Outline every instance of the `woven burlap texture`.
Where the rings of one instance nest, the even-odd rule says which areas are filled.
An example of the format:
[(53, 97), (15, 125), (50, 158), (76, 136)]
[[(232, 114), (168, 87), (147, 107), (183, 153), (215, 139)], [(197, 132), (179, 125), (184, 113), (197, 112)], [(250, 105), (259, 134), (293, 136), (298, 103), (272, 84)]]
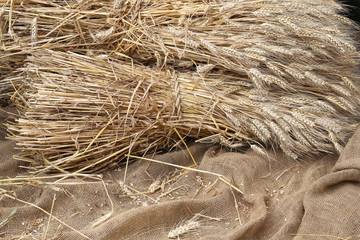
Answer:
[[(193, 145), (190, 149), (201, 170), (221, 174), (230, 180), (232, 184), (240, 189), (243, 195), (211, 174), (188, 171), (174, 183), (165, 185), (154, 193), (130, 197), (125, 194), (119, 184), (124, 177), (125, 167), (123, 166), (103, 174), (103, 181), (92, 183), (69, 179), (53, 188), (44, 188), (28, 186), (15, 189), (17, 198), (34, 204), (50, 212), (53, 205), (53, 216), (79, 231), (83, 236), (53, 219), (49, 222), (49, 216), (37, 209), (4, 196), (0, 197), (0, 220), (6, 219), (17, 206), (17, 211), (7, 224), (0, 229), (1, 239), (86, 239), (84, 235), (91, 239), (168, 239), (169, 232), (187, 223), (197, 214), (196, 227), (187, 233), (180, 235), (179, 239), (343, 239), (360, 239), (360, 128), (352, 138), (340, 156), (326, 155), (307, 163), (298, 163), (285, 159), (280, 152), (271, 160), (259, 156), (251, 150), (244, 153), (230, 152), (218, 146)], [(129, 163), (126, 182), (133, 189), (144, 192), (157, 179), (163, 179), (174, 171), (174, 167), (141, 160)], [(1, 149), (0, 173), (2, 179), (27, 173), (25, 168), (19, 168), (19, 164), (12, 159), (14, 143), (4, 140), (0, 143)], [(154, 156), (154, 159), (186, 166), (190, 166), (193, 162), (185, 149), (180, 151)]]

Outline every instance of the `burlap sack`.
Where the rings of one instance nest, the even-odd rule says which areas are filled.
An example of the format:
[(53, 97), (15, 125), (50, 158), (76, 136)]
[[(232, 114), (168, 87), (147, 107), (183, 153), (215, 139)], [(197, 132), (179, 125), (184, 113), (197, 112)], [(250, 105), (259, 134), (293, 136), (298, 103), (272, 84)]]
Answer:
[[(190, 149), (201, 170), (219, 174), (230, 180), (231, 184), (241, 190), (243, 194), (212, 174), (190, 171), (186, 172), (174, 182), (164, 184), (167, 178), (180, 173), (174, 167), (142, 160), (130, 162), (126, 179), (127, 191), (122, 184), (125, 171), (125, 165), (103, 174), (103, 181), (86, 181), (67, 179), (47, 187), (33, 186), (12, 187), (18, 200), (10, 199), (11, 193), (0, 195), (0, 222), (7, 222), (1, 226), (0, 233), (2, 239), (104, 239), (168, 239), (169, 234), (181, 234), (178, 239), (356, 239), (360, 239), (360, 128), (352, 138), (340, 156), (325, 155), (311, 162), (299, 163), (285, 159), (279, 151), (275, 156), (269, 152), (274, 159), (266, 159), (249, 150), (245, 153), (229, 152), (219, 146), (211, 146), (195, 144)], [(14, 144), (2, 139), (0, 169), (1, 179), (27, 174), (24, 164), (11, 160)], [(190, 167), (192, 161), (186, 149), (153, 157), (154, 159)], [(52, 214), (53, 218), (49, 222), (49, 215), (38, 209), (40, 208)], [(153, 190), (156, 186), (161, 187), (153, 193), (145, 193)], [(8, 186), (2, 186), (5, 190), (10, 190)], [(9, 219), (9, 213), (16, 211)], [(55, 180), (50, 179), (43, 181), (50, 182)], [(144, 192), (138, 195), (136, 191)]]

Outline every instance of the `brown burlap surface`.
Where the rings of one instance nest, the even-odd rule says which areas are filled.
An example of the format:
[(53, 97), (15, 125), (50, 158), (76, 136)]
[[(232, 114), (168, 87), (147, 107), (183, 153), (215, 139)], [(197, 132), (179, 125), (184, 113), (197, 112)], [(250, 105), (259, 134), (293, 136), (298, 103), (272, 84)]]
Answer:
[[(179, 173), (174, 167), (142, 160), (131, 162), (127, 172), (126, 182), (128, 190), (122, 185), (125, 171), (125, 165), (103, 174), (103, 181), (86, 182), (72, 179), (53, 184), (53, 187), (27, 186), (12, 188), (20, 201), (9, 198), (10, 194), (0, 196), (0, 222), (6, 220), (12, 211), (17, 210), (0, 229), (1, 239), (87, 239), (122, 239), (168, 239), (169, 230), (189, 231), (178, 239), (360, 239), (360, 128), (350, 141), (340, 156), (324, 156), (307, 163), (298, 163), (285, 159), (280, 152), (271, 160), (262, 157), (250, 150), (245, 153), (230, 152), (218, 146), (194, 145), (190, 148), (195, 160), (200, 164), (199, 169), (223, 175), (244, 193), (242, 194), (213, 174), (188, 171), (172, 183), (165, 183), (171, 176)], [(2, 139), (0, 146), (0, 179), (26, 174), (27, 170), (10, 158), (13, 153), (14, 143)], [(154, 156), (154, 159), (190, 167), (192, 161), (187, 152), (186, 150)], [(51, 222), (48, 215), (29, 203), (39, 207), (48, 212), (53, 208)], [(189, 225), (194, 214), (198, 214), (194, 220), (197, 224)], [(161, 187), (153, 193), (145, 193), (153, 190), (154, 185)], [(131, 191), (134, 195), (128, 196)], [(9, 190), (8, 186), (2, 188)], [(139, 195), (136, 191), (144, 193)]]

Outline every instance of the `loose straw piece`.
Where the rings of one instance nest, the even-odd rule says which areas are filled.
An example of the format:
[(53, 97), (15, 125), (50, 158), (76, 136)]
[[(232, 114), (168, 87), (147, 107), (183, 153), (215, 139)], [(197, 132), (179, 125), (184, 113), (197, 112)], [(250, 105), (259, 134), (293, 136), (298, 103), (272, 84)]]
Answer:
[(41, 211), (46, 214), (51, 218), (55, 219), (57, 221), (61, 224), (67, 227), (81, 236), (87, 239), (91, 240), (91, 238), (90, 238), (84, 234), (67, 224), (58, 218), (54, 216), (42, 208), (32, 203), (28, 202), (25, 201), (7, 194), (2, 194), (5, 196), (16, 201), (18, 201), (27, 205), (29, 205)]
[(238, 188), (232, 184), (230, 182), (226, 177), (221, 174), (211, 172), (194, 168), (190, 167), (183, 166), (171, 163), (169, 163), (153, 159), (142, 157), (131, 155), (126, 155), (132, 158), (141, 159), (139, 160), (144, 160), (148, 161), (162, 164), (178, 168), (184, 169), (190, 171), (198, 172), (213, 175), (219, 177), (220, 180), (234, 189), (240, 193), (243, 194), (243, 192)]
[(50, 226), (50, 223), (52, 219), (53, 210), (56, 199), (56, 194), (54, 194), (54, 195), (51, 207), (49, 218), (47, 226), (43, 235), (43, 240), (46, 240), (46, 236)]

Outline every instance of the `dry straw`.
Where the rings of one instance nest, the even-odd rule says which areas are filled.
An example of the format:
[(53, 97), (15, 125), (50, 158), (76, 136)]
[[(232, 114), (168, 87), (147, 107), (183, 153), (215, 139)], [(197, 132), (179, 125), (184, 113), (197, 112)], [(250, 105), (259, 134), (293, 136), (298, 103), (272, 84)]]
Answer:
[(201, 222), (199, 221), (200, 215), (196, 214), (192, 217), (192, 218), (184, 222), (178, 226), (174, 228), (169, 231), (168, 236), (169, 239), (173, 239), (177, 238), (179, 239), (181, 235), (187, 234), (201, 227)]
[(46, 2), (29, 0), (21, 3), (15, 0), (12, 6), (4, 0), (1, 12), (2, 53), (0, 59), (7, 73), (2, 78), (3, 96), (8, 96), (11, 87), (17, 91), (12, 98), (21, 111), (21, 117), (8, 127), (12, 137), (26, 154), (17, 158), (38, 163), (41, 169), (52, 170), (58, 169), (69, 170), (100, 171), (129, 154), (143, 154), (174, 146), (177, 141), (173, 129), (177, 129), (182, 136), (211, 139), (230, 147), (250, 145), (257, 150), (259, 145), (280, 147), (288, 157), (299, 160), (323, 152), (333, 153), (340, 149), (359, 124), (358, 53), (353, 39), (354, 25), (339, 13), (345, 11), (339, 3), (326, 0), (300, 1), (283, 0), (257, 1), (165, 1), (138, 0), (130, 1), (82, 1)]

